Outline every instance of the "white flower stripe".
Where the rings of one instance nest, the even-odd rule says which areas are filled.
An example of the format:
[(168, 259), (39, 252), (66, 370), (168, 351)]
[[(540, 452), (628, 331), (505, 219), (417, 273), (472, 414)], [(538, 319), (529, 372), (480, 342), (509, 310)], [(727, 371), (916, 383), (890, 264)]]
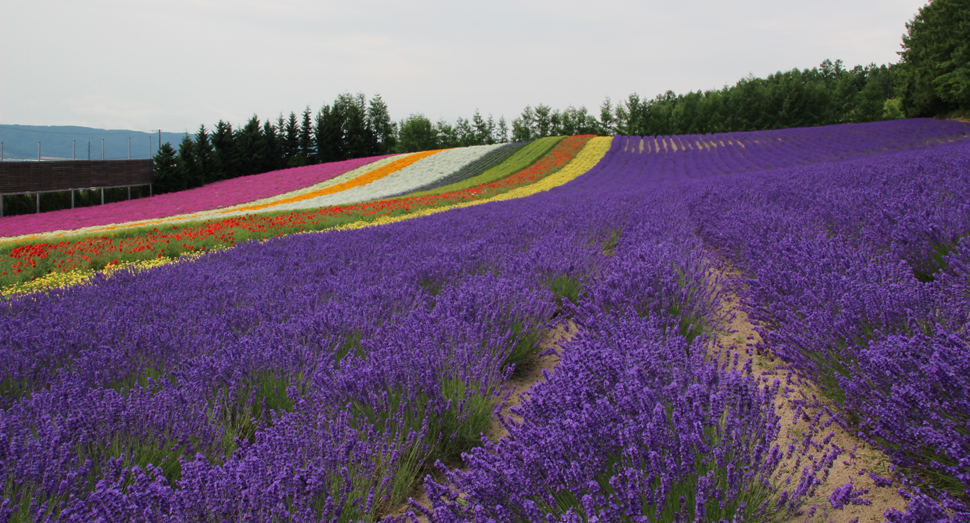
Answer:
[(504, 144), (473, 146), (446, 150), (417, 162), (373, 183), (320, 197), (273, 207), (273, 210), (294, 210), (357, 203), (385, 198), (400, 194), (433, 182), (447, 176)]

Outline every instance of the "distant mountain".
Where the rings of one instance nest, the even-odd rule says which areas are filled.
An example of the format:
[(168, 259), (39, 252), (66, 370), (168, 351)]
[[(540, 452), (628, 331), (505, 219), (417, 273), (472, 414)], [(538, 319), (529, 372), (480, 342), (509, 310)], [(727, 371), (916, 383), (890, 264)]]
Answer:
[[(147, 159), (158, 151), (160, 134), (126, 130), (111, 130), (74, 126), (41, 126), (0, 124), (0, 140), (3, 144), (3, 155), (6, 160), (17, 159), (37, 159), (39, 141), (40, 142), (42, 159), (72, 159), (87, 160), (90, 141), (90, 160), (100, 160), (102, 153), (102, 140), (104, 140), (104, 159), (128, 159), (129, 138), (131, 138), (131, 159)], [(163, 143), (167, 142), (177, 149), (185, 133), (161, 132), (161, 139)]]

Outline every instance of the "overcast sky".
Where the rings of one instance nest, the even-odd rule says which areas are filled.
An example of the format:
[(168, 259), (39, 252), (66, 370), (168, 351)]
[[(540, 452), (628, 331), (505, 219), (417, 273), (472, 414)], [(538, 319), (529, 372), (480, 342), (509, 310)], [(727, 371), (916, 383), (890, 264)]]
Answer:
[(817, 0), (810, 2), (751, 0), (638, 0), (520, 0), (391, 2), (386, 0), (330, 1), (101, 0), (69, 1), (6, 1), (0, 9), (0, 124), (79, 125), (113, 129), (191, 131), (222, 119), (239, 125), (256, 113), (262, 120), (310, 107), (314, 113), (342, 92), (381, 94), (395, 120), (420, 112), (434, 120), (471, 116), (475, 110), (511, 121), (526, 105), (585, 106), (595, 112), (607, 95), (617, 102), (635, 92), (650, 98), (669, 89), (679, 93), (720, 88), (750, 73), (762, 77), (780, 70), (815, 67), (826, 58), (843, 60), (847, 65), (896, 62), (905, 25), (925, 2), (921, 0)]

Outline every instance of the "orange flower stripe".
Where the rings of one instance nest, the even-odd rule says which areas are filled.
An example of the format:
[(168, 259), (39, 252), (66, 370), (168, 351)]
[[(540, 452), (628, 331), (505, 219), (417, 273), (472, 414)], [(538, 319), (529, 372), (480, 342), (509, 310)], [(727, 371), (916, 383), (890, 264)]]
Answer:
[(374, 182), (402, 169), (420, 160), (438, 153), (445, 149), (414, 153), (406, 157), (369, 172), (346, 182), (311, 192), (263, 204), (240, 207), (217, 212), (220, 214), (243, 211), (254, 211), (266, 208), (305, 200), (342, 191)]

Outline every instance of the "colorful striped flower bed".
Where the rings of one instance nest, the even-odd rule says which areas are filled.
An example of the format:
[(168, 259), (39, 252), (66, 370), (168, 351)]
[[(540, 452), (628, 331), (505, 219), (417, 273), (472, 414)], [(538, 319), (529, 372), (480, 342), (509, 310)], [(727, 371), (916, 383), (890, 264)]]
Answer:
[(199, 188), (142, 199), (115, 203), (99, 206), (57, 211), (39, 214), (4, 217), (0, 218), (0, 238), (7, 238), (46, 233), (63, 230), (67, 223), (74, 229), (142, 220), (149, 220), (233, 206), (298, 190), (338, 176), (386, 157), (382, 156), (358, 159), (282, 170), (213, 183)]
[[(99, 270), (112, 264), (166, 257), (175, 258), (187, 252), (198, 252), (232, 246), (241, 241), (266, 238), (349, 225), (359, 222), (373, 222), (391, 217), (452, 206), (464, 202), (493, 198), (517, 188), (527, 186), (562, 170), (590, 142), (591, 136), (580, 136), (563, 139), (544, 156), (530, 166), (504, 178), (457, 192), (408, 198), (385, 200), (281, 214), (248, 214), (210, 221), (190, 226), (163, 225), (146, 230), (123, 230), (116, 234), (90, 237), (75, 241), (29, 244), (12, 249), (7, 256), (8, 265), (0, 270), (0, 288), (8, 288), (17, 283), (26, 282), (52, 274), (51, 282), (65, 281), (56, 274), (79, 270)], [(366, 175), (376, 179), (393, 171), (394, 167), (409, 164), (399, 160)], [(339, 185), (293, 198), (313, 198), (318, 193), (335, 189)], [(418, 160), (416, 154), (404, 159), (412, 163)], [(589, 169), (588, 162), (581, 162), (578, 166)], [(358, 178), (346, 184), (361, 183)], [(261, 210), (257, 205), (251, 211)]]

